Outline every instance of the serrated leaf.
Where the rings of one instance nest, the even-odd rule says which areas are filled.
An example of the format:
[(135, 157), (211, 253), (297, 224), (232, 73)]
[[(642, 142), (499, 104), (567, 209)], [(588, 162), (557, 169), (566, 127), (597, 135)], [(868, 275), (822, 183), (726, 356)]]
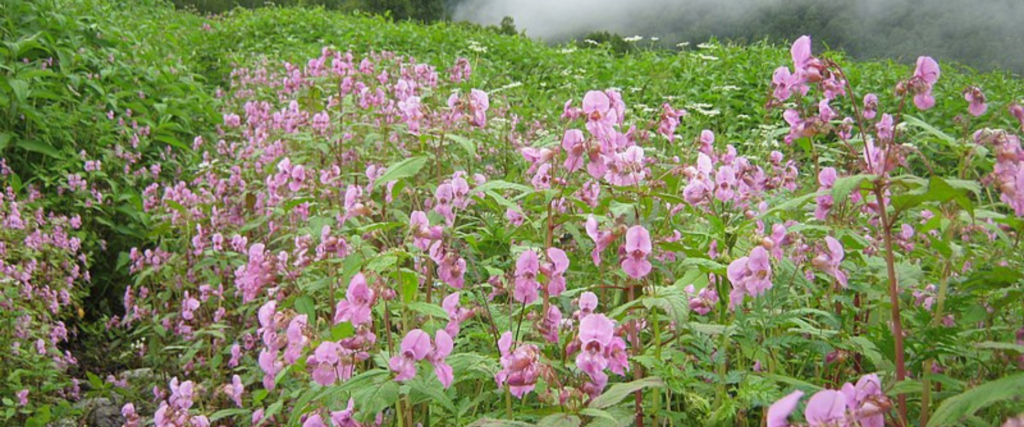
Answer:
[(309, 319), (314, 319), (316, 311), (315, 307), (316, 305), (314, 299), (308, 295), (304, 295), (297, 297), (294, 303), (294, 308), (298, 313), (307, 315)]
[(854, 190), (858, 190), (862, 188), (864, 182), (873, 180), (876, 176), (872, 174), (859, 174), (857, 175), (841, 177), (834, 182), (831, 193), (835, 202), (838, 203), (845, 201)]
[(616, 405), (633, 392), (646, 388), (659, 388), (664, 386), (663, 382), (660, 378), (654, 377), (649, 377), (627, 383), (614, 384), (603, 393), (594, 399), (589, 403), (588, 407), (602, 409)]
[(482, 418), (468, 425), (467, 427), (534, 427), (534, 425), (529, 423), (512, 420), (507, 420), (488, 418)]
[(415, 157), (403, 160), (387, 167), (386, 172), (375, 180), (375, 185), (380, 185), (388, 182), (410, 177), (415, 176), (424, 166), (429, 159), (422, 157)]
[(927, 427), (936, 427), (960, 425), (962, 420), (972, 415), (979, 410), (997, 402), (1003, 402), (1024, 397), (1024, 373), (1019, 373), (996, 380), (988, 382), (958, 395), (944, 400), (939, 406), (928, 423)]
[(581, 419), (575, 415), (560, 413), (558, 414), (553, 414), (543, 418), (537, 423), (537, 427), (577, 427), (581, 425)]

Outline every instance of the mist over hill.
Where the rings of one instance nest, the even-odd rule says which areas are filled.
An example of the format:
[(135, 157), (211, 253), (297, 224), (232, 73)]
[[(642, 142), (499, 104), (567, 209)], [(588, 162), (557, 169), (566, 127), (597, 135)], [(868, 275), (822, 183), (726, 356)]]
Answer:
[(855, 57), (863, 59), (889, 58), (908, 63), (920, 55), (929, 55), (942, 60), (954, 60), (981, 70), (1004, 69), (1019, 74), (1024, 73), (1024, 2), (1016, 0), (895, 0), (826, 1), (816, 0), (636, 0), (628, 2), (609, 0), (516, 0), (461, 0), (451, 6), (453, 19), (491, 25), (499, 23), (505, 15), (512, 17), (517, 27), (529, 36), (557, 42), (583, 37), (592, 31), (608, 31), (627, 36), (638, 35), (658, 38), (661, 45), (672, 46), (680, 42), (698, 43), (713, 37), (743, 42), (765, 39), (788, 41), (805, 34), (811, 34), (818, 49), (825, 46), (846, 51)]

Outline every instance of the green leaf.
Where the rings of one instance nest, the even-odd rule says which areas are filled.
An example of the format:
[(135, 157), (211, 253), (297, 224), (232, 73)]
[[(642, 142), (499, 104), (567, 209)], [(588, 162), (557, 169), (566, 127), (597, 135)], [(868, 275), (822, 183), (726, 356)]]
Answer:
[(967, 194), (971, 193), (978, 194), (981, 187), (975, 182), (959, 180), (949, 180), (939, 177), (932, 177), (925, 187), (893, 197), (892, 203), (895, 208), (902, 211), (906, 211), (923, 203), (930, 202), (944, 203), (952, 200), (956, 202), (960, 207), (969, 212), (973, 212), (973, 204)]
[(36, 140), (21, 140), (16, 143), (16, 146), (24, 150), (43, 154), (58, 159), (62, 157), (60, 152), (50, 144)]
[(427, 157), (422, 156), (420, 157), (415, 157), (403, 160), (387, 167), (386, 172), (375, 180), (375, 185), (380, 185), (388, 182), (410, 177), (414, 176), (421, 170), (428, 160)]
[(543, 418), (537, 423), (537, 427), (576, 427), (580, 426), (582, 421), (579, 417), (569, 414), (560, 413), (556, 414), (553, 414)]
[(837, 203), (844, 202), (853, 191), (861, 189), (865, 181), (871, 181), (877, 176), (872, 174), (860, 174), (851, 176), (841, 177), (836, 180), (833, 186), (832, 191), (833, 200)]
[(385, 377), (384, 382), (379, 384), (354, 390), (352, 395), (361, 413), (371, 417), (396, 403), (399, 398), (399, 387), (397, 383)]
[(617, 423), (618, 421), (612, 414), (608, 412), (601, 409), (593, 408), (585, 408), (578, 412), (582, 415), (588, 416), (597, 419), (602, 419), (613, 423)]
[(941, 131), (922, 120), (916, 117), (909, 115), (904, 115), (903, 118), (904, 122), (911, 126), (917, 127), (951, 145), (955, 143), (956, 138)]
[(213, 413), (209, 418), (209, 420), (211, 423), (227, 417), (231, 417), (239, 415), (247, 415), (250, 411), (249, 409), (241, 408), (226, 408)]
[(310, 319), (314, 319), (316, 311), (315, 308), (315, 300), (308, 295), (303, 295), (296, 298), (294, 304), (294, 308), (298, 313), (307, 315)]
[(633, 392), (646, 388), (659, 388), (664, 386), (663, 382), (660, 378), (654, 377), (649, 377), (627, 383), (614, 384), (607, 390), (599, 396), (593, 399), (588, 406), (592, 408), (604, 409), (617, 404)]
[(422, 314), (428, 315), (444, 319), (446, 319), (448, 315), (446, 311), (439, 306), (422, 302), (413, 302), (407, 304), (407, 308)]
[(988, 382), (958, 395), (944, 400), (939, 406), (928, 423), (928, 427), (936, 427), (960, 425), (962, 420), (972, 415), (979, 410), (997, 402), (1004, 402), (1024, 397), (1024, 373), (1019, 373), (997, 380)]
[(533, 427), (535, 425), (519, 421), (498, 419), (486, 418), (482, 418), (468, 425), (467, 427)]
[(1015, 344), (1007, 342), (999, 342), (987, 341), (976, 344), (976, 347), (980, 349), (996, 350), (1009, 351), (1015, 352), (1020, 354), (1024, 354), (1024, 345)]
[(337, 341), (354, 335), (354, 328), (351, 322), (342, 322), (332, 327), (331, 332), (331, 339)]
[(446, 134), (445, 137), (459, 144), (467, 153), (470, 159), (471, 158), (475, 157), (477, 153), (476, 144), (471, 140), (462, 136), (454, 134)]

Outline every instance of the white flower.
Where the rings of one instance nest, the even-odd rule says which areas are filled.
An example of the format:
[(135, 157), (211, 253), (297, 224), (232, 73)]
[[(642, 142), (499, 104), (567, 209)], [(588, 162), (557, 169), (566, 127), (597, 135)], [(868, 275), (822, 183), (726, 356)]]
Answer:
[(643, 37), (638, 35), (633, 35), (635, 36), (624, 38), (623, 40), (630, 43), (637, 42), (643, 39)]

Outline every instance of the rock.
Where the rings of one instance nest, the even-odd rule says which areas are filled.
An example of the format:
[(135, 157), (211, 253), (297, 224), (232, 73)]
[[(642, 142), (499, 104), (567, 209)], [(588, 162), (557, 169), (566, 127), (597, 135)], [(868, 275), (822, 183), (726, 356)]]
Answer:
[(75, 406), (83, 410), (86, 423), (85, 425), (89, 427), (121, 427), (124, 422), (121, 412), (121, 408), (119, 404), (113, 400), (108, 398), (88, 398), (78, 402)]

